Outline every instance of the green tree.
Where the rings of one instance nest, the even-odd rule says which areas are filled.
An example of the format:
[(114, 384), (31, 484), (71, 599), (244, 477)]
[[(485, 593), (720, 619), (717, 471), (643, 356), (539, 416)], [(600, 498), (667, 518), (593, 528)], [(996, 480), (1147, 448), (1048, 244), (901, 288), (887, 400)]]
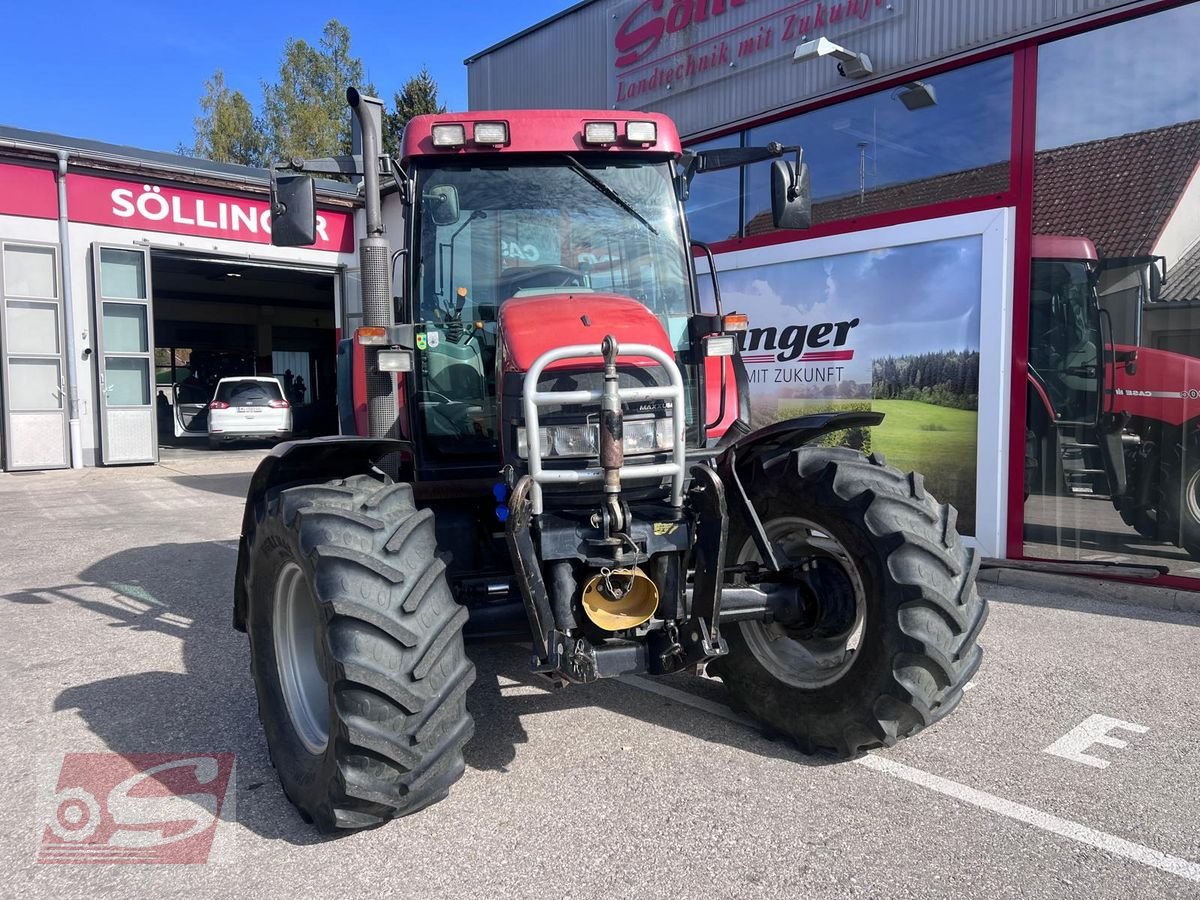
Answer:
[(386, 113), (383, 127), (384, 135), (384, 148), (394, 159), (399, 157), (403, 128), (414, 116), (425, 114), (438, 114), (446, 112), (446, 106), (439, 101), (437, 83), (424, 65), (418, 74), (408, 79), (401, 90), (397, 91), (394, 96), (394, 112)]
[(273, 159), (328, 156), (349, 153), (351, 146), (350, 114), (345, 101), (346, 87), (355, 86), (370, 94), (374, 93), (374, 85), (364, 84), (364, 69), (361, 59), (351, 54), (351, 36), (348, 28), (334, 18), (325, 24), (319, 44), (315, 46), (300, 38), (290, 38), (285, 45), (280, 64), (278, 80), (273, 84), (263, 84), (264, 100), (263, 120), (269, 153)]
[(206, 81), (200, 103), (200, 114), (194, 120), (194, 144), (190, 150), (195, 156), (219, 162), (258, 166), (263, 165), (265, 159), (266, 143), (253, 109), (241, 91), (231, 89), (226, 83), (222, 69), (217, 69), (211, 78)]

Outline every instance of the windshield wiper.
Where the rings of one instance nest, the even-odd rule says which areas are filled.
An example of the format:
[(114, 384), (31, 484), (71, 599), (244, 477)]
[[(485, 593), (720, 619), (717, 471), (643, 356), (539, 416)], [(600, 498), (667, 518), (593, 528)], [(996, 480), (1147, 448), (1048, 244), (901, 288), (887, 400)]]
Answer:
[(564, 154), (570, 168), (602, 194), (626, 212), (633, 216), (653, 234), (658, 235), (658, 230), (626, 200), (612, 188), (591, 172), (572, 156), (568, 154)]

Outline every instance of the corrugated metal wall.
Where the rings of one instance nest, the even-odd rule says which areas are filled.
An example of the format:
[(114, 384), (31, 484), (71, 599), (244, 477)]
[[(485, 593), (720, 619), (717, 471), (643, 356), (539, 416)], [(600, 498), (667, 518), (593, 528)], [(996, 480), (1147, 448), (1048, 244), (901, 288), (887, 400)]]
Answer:
[[(630, 0), (598, 0), (468, 62), (469, 103), (472, 109), (527, 108), (604, 108), (611, 105), (609, 90), (610, 43), (615, 11), (628, 16)], [(905, 0), (896, 3), (895, 19), (870, 25), (844, 37), (845, 45), (870, 55), (878, 77), (924, 65), (1106, 9), (1141, 5), (1137, 0)], [(714, 85), (676, 91), (649, 101), (642, 107), (672, 115), (683, 135), (697, 135), (860, 84), (839, 76), (833, 63), (822, 60), (795, 66), (786, 55), (742, 71), (733, 68)], [(785, 0), (759, 0), (728, 12), (727, 26), (788, 5)]]

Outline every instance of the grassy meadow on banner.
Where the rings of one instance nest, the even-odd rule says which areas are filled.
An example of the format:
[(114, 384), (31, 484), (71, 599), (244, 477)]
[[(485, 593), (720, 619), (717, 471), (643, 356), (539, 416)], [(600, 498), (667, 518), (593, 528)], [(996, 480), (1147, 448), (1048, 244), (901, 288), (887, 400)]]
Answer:
[[(883, 454), (888, 463), (904, 471), (917, 470), (923, 474), (926, 487), (938, 498), (955, 506), (959, 513), (958, 526), (963, 533), (972, 534), (975, 526), (975, 471), (978, 413), (974, 410), (955, 409), (917, 401), (899, 400), (784, 400), (779, 402), (778, 417), (787, 418), (821, 411), (869, 409), (886, 414), (883, 425), (863, 430), (869, 432), (861, 449)], [(831, 436), (830, 444), (856, 446), (860, 439), (846, 440), (847, 432), (838, 432)]]

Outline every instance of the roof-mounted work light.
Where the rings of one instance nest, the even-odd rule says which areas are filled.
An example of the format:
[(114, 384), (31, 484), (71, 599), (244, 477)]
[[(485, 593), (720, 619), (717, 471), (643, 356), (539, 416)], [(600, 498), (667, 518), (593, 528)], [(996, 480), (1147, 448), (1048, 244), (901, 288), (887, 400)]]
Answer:
[(437, 147), (462, 147), (465, 143), (465, 128), (463, 124), (457, 123), (453, 124), (436, 124), (432, 126), (431, 132), (433, 145)]
[(584, 143), (602, 145), (615, 143), (617, 139), (617, 127), (615, 122), (586, 122), (584, 130)]
[(474, 142), (478, 144), (500, 145), (507, 144), (509, 140), (508, 125), (504, 122), (479, 122), (474, 125), (473, 137)]
[(648, 121), (628, 121), (625, 127), (625, 137), (628, 142), (635, 143), (651, 144), (657, 142), (657, 128), (656, 123)]

